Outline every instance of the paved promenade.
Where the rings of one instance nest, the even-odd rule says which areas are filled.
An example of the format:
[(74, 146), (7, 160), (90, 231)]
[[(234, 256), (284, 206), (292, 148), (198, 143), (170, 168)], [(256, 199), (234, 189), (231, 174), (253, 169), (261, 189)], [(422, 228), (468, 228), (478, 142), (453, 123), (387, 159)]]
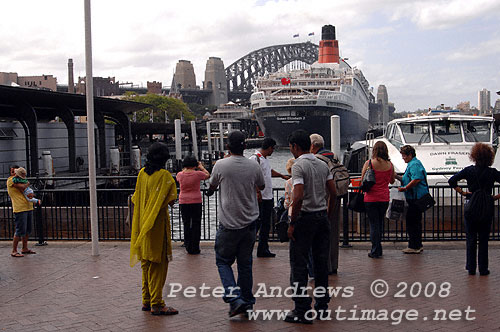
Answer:
[[(219, 298), (200, 296), (200, 287), (204, 285), (210, 289), (203, 291), (203, 295), (210, 294), (220, 283), (216, 268), (212, 242), (203, 244), (201, 256), (189, 256), (176, 244), (164, 291), (165, 297), (171, 292), (173, 283), (196, 287), (196, 296), (187, 297), (177, 293), (177, 297), (167, 298), (167, 303), (180, 311), (178, 316), (155, 316), (141, 311), (140, 266), (130, 268), (128, 264), (128, 242), (100, 243), (100, 257), (91, 257), (91, 243), (50, 242), (46, 247), (33, 247), (39, 254), (18, 258), (10, 257), (10, 242), (0, 242), (0, 331), (204, 331), (351, 331), (355, 330), (374, 331), (487, 331), (500, 329), (500, 243), (492, 243), (490, 250), (490, 269), (492, 273), (488, 276), (469, 276), (464, 269), (465, 247), (464, 242), (443, 244), (425, 243), (423, 255), (403, 255), (400, 250), (404, 244), (384, 243), (384, 255), (382, 259), (368, 259), (367, 244), (354, 244), (354, 248), (341, 250), (339, 274), (330, 278), (330, 285), (339, 288), (339, 294), (330, 301), (331, 321), (314, 321), (314, 325), (289, 324), (278, 319), (264, 320), (261, 315), (255, 320), (249, 321), (242, 316), (227, 318), (228, 306)], [(275, 259), (254, 258), (254, 292), (265, 285), (270, 296), (270, 286), (288, 287), (289, 273), (287, 245), (273, 244), (272, 251), (278, 253)], [(292, 300), (286, 297), (260, 297), (254, 309), (293, 309)], [(371, 283), (378, 279), (386, 281), (389, 288), (387, 296), (376, 298), (370, 290)], [(381, 284), (373, 289), (383, 295), (385, 285)]]

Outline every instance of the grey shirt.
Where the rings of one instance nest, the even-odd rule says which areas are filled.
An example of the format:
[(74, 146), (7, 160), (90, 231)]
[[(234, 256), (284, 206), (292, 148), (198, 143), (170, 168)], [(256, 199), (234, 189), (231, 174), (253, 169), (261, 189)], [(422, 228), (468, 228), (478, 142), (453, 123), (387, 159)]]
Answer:
[(231, 157), (223, 159), (217, 161), (212, 171), (210, 182), (211, 187), (219, 186), (218, 203), (218, 215), (219, 221), (225, 228), (232, 229), (242, 229), (258, 219), (259, 211), (256, 193), (256, 187), (264, 186), (265, 182), (261, 170), (257, 162), (241, 156), (232, 155)]
[(293, 185), (300, 184), (304, 184), (304, 196), (301, 211), (308, 212), (313, 212), (325, 210), (327, 209), (327, 191), (326, 182), (333, 178), (326, 164), (317, 158), (312, 154), (308, 153), (309, 154), (304, 154), (297, 158), (292, 167), (292, 181)]

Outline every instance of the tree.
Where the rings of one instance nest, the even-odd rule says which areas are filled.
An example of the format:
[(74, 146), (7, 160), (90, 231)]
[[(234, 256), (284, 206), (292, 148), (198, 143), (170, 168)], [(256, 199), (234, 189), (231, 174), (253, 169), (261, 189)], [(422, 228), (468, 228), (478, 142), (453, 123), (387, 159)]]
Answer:
[(124, 100), (139, 102), (151, 105), (153, 106), (136, 112), (136, 122), (149, 122), (151, 111), (153, 112), (153, 122), (161, 122), (165, 123), (165, 116), (167, 116), (169, 123), (176, 119), (180, 119), (182, 114), (185, 121), (190, 121), (195, 119), (194, 115), (188, 108), (187, 104), (175, 98), (149, 93), (145, 95), (138, 95), (133, 92), (127, 91), (125, 94)]

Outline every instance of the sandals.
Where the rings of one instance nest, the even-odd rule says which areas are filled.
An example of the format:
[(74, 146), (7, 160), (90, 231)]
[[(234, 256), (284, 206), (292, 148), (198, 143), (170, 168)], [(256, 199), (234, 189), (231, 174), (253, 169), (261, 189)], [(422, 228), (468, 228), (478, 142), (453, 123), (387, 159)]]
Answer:
[(175, 308), (166, 306), (160, 307), (162, 306), (158, 307), (153, 306), (151, 309), (151, 314), (154, 315), (175, 315), (179, 313)]
[(18, 252), (14, 252), (16, 253), (11, 253), (12, 258), (13, 257), (17, 257), (15, 258), (20, 257), (24, 257), (24, 255)]
[(141, 309), (143, 311), (149, 311), (151, 310), (151, 306), (149, 305), (143, 305)]
[(20, 252), (24, 255), (29, 254), (36, 254), (36, 252), (29, 249), (30, 250)]

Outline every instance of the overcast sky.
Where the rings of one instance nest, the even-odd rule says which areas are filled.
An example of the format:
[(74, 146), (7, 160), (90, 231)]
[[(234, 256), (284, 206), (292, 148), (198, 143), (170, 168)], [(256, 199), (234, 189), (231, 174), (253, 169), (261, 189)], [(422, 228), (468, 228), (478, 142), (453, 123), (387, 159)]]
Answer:
[[(453, 106), (462, 101), (470, 101), (472, 106), (477, 106), (477, 92), (484, 88), (491, 91), (492, 105), (499, 96), (494, 93), (500, 89), (500, 0), (428, 0), (418, 1), (396, 0), (301, 0), (294, 1), (275, 0), (221, 0), (205, 1), (145, 0), (141, 1), (121, 0), (93, 0), (92, 5), (93, 61), (94, 76), (115, 76), (116, 80), (145, 86), (147, 81), (161, 81), (164, 86), (170, 86), (176, 62), (181, 59), (190, 60), (194, 65), (197, 83), (202, 84), (206, 62), (209, 56), (221, 57), (226, 67), (250, 52), (268, 46), (310, 40), (318, 44), (323, 24), (335, 24), (341, 54), (352, 65), (361, 69), (375, 91), (380, 83), (386, 85), (390, 101), (394, 102), (398, 111), (410, 111), (420, 108), (434, 107), (442, 103)], [(1, 1), (2, 16), (0, 20), (0, 72), (16, 72), (21, 76), (48, 74), (56, 76), (59, 84), (67, 84), (67, 58), (73, 58), (76, 78), (85, 75), (84, 23), (83, 0), (24, 0), (20, 1)], [(314, 38), (308, 40), (307, 33), (315, 32)], [(291, 38), (298, 33), (300, 38)]]

